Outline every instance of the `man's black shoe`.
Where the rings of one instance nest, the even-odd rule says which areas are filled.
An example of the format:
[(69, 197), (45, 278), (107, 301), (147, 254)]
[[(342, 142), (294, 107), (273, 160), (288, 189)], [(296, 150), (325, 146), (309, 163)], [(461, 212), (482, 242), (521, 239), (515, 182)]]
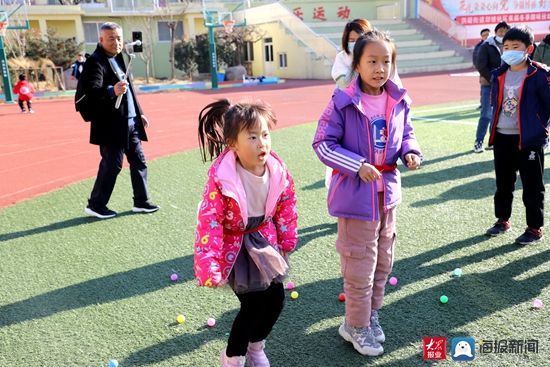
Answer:
[(91, 216), (94, 216), (100, 219), (106, 219), (111, 218), (116, 216), (117, 214), (116, 212), (111, 210), (106, 207), (102, 209), (93, 208), (88, 205), (85, 209), (85, 213)]
[(149, 202), (145, 202), (147, 203), (138, 204), (134, 204), (132, 211), (136, 213), (152, 213), (157, 211), (161, 208), (160, 207), (156, 205)]

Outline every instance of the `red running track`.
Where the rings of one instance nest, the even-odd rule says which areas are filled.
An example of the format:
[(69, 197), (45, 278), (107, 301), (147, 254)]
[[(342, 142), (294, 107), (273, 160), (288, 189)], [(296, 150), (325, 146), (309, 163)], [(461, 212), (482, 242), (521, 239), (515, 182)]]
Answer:
[[(8, 206), (81, 180), (95, 176), (99, 161), (98, 147), (88, 144), (89, 125), (81, 120), (74, 110), (72, 98), (52, 100), (38, 100), (33, 103), (34, 115), (20, 113), (17, 104), (0, 104), (0, 126), (2, 130), (0, 137), (0, 208)], [(233, 101), (244, 99), (260, 99), (272, 105), (278, 117), (278, 128), (291, 126), (317, 120), (330, 99), (333, 89), (333, 83), (329, 81), (289, 80), (282, 84), (262, 87), (249, 87), (225, 89), (214, 91), (186, 91), (139, 95), (140, 102), (151, 123), (149, 130), (149, 142), (144, 144), (147, 160), (192, 149), (197, 147), (197, 118), (201, 108), (215, 99), (226, 97)], [(402, 78), (415, 106), (475, 99), (479, 98), (478, 79), (473, 75), (466, 74), (457, 76), (444, 74)]]

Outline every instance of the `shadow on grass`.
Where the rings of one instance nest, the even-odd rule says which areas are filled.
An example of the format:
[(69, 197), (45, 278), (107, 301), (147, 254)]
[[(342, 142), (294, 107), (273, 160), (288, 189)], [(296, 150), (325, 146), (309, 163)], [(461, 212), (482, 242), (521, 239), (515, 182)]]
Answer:
[[(96, 222), (103, 220), (94, 217), (88, 216), (84, 216), (70, 219), (46, 225), (39, 227), (29, 229), (10, 233), (0, 234), (0, 242), (2, 242), (28, 236), (49, 232)], [(142, 215), (140, 214), (134, 213), (131, 211), (126, 211), (122, 212), (118, 212), (116, 217), (109, 219), (110, 220), (115, 220), (122, 217), (130, 215)]]
[[(385, 325), (386, 335), (392, 335), (391, 339), (396, 341), (386, 345), (386, 352), (389, 353), (411, 343), (420, 343), (421, 336), (443, 335), (449, 337), (457, 336), (455, 330), (492, 314), (531, 300), (539, 294), (550, 282), (550, 270), (538, 274), (521, 280), (515, 278), (535, 267), (550, 262), (550, 249), (546, 251), (513, 261), (497, 269), (481, 273), (468, 273), (459, 278), (451, 279), (434, 287), (420, 291), (411, 296), (403, 298), (384, 307), (381, 313), (381, 322)], [(449, 296), (449, 303), (444, 305), (438, 302), (439, 296), (443, 294)], [(504, 246), (505, 251), (510, 251), (510, 247), (521, 249), (511, 244)], [(410, 305), (418, 305), (413, 310)]]
[[(468, 120), (468, 119), (472, 120), (479, 119), (479, 110), (475, 109), (471, 110), (461, 110), (451, 112), (447, 112), (436, 114), (421, 113), (413, 115), (413, 122), (415, 119), (424, 122), (439, 122), (436, 120), (457, 121)], [(422, 120), (424, 119), (431, 119), (429, 120)]]
[(411, 207), (421, 207), (441, 204), (453, 200), (472, 200), (485, 198), (494, 194), (495, 186), (495, 180), (491, 178), (484, 178), (476, 181), (453, 187), (437, 196), (432, 198), (411, 203)]
[[(464, 327), (470, 323), (529, 300), (538, 295), (549, 283), (550, 270), (524, 280), (513, 279), (526, 271), (550, 260), (550, 249), (541, 253), (512, 262), (498, 269), (484, 273), (466, 274), (460, 278), (451, 279), (434, 287), (426, 289), (387, 305), (381, 311), (381, 318), (388, 340), (385, 344), (385, 354), (382, 358), (390, 359), (383, 366), (400, 366), (427, 365), (421, 358), (420, 344), (423, 336), (440, 335), (448, 337), (458, 336), (456, 329)], [(336, 300), (338, 291), (341, 287), (341, 278), (333, 278), (299, 286), (300, 298), (295, 301), (287, 301), (282, 315), (268, 339), (267, 352), (273, 366), (319, 366), (322, 360), (322, 367), (363, 366), (370, 364), (368, 359), (358, 354), (349, 343), (344, 342), (339, 336), (335, 326), (323, 327), (322, 321), (343, 317), (344, 305)], [(205, 343), (216, 340), (224, 342), (228, 339), (225, 332), (230, 330), (236, 309), (226, 312), (218, 318), (217, 329), (185, 334), (131, 353), (123, 361), (123, 365), (150, 365), (195, 352)], [(414, 344), (419, 346), (418, 354), (403, 358), (399, 355), (399, 350)], [(450, 301), (444, 306), (437, 300), (441, 294), (446, 294)], [(512, 250), (509, 245), (500, 250), (504, 253)], [(433, 267), (432, 273), (439, 272), (438, 267)], [(219, 351), (215, 350), (213, 354), (216, 359)], [(199, 365), (215, 365), (215, 360), (210, 364)]]
[[(0, 328), (35, 319), (44, 318), (65, 311), (85, 307), (90, 305), (101, 304), (137, 296), (170, 286), (166, 276), (176, 269), (182, 281), (193, 280), (193, 255), (178, 258), (87, 281), (49, 292), (24, 300), (0, 307)], [(301, 230), (298, 248), (317, 238), (336, 233), (336, 223), (307, 227)], [(24, 235), (28, 235), (92, 222), (97, 219), (85, 217), (57, 223), (35, 229), (36, 232), (27, 231)], [(160, 273), (163, 278), (158, 278)]]
[(452, 154), (446, 156), (442, 156), (437, 158), (431, 159), (424, 157), (425, 161), (422, 162), (422, 166), (424, 167), (445, 161), (447, 161), (467, 155), (474, 154), (470, 151), (463, 151), (465, 152), (460, 152)]
[[(523, 280), (514, 279), (524, 272), (550, 261), (550, 249), (540, 253), (508, 263), (500, 268), (483, 273), (467, 273), (460, 278), (452, 278), (436, 286), (424, 289), (384, 306), (381, 312), (381, 320), (389, 340), (385, 345), (385, 357), (392, 359), (385, 366), (400, 366), (425, 365), (420, 353), (400, 360), (399, 349), (418, 343), (419, 347), (423, 336), (438, 335), (452, 337), (455, 330), (497, 312), (530, 300), (550, 283), (550, 270)], [(344, 305), (336, 300), (341, 288), (341, 278), (333, 278), (302, 285), (297, 288), (301, 296), (295, 301), (287, 301), (284, 311), (269, 338), (267, 350), (273, 365), (286, 366), (292, 361), (292, 365), (309, 366), (318, 366), (321, 360), (324, 367), (339, 366), (363, 366), (370, 363), (339, 337), (336, 327), (323, 328), (323, 321), (344, 317)], [(518, 251), (523, 248), (512, 244), (477, 252), (473, 247), (470, 255), (442, 262), (432, 263), (450, 252), (480, 245), (488, 238), (481, 236), (476, 236), (443, 246), (397, 262), (395, 267), (410, 276), (401, 275), (402, 284), (411, 283), (452, 271), (456, 267), (462, 267)], [(229, 331), (237, 310), (230, 310), (220, 316), (218, 326), (220, 330), (182, 335), (131, 353), (123, 362), (129, 365), (149, 365), (191, 353), (200, 347), (203, 343), (214, 340), (227, 341), (224, 331)], [(323, 226), (313, 226), (307, 229), (313, 234), (321, 234)], [(445, 305), (439, 304), (438, 297), (446, 293), (450, 301)], [(393, 286), (388, 293), (398, 291)], [(389, 354), (396, 352), (395, 358)]]
[(493, 171), (493, 161), (489, 160), (488, 161), (474, 162), (466, 164), (454, 166), (448, 168), (426, 172), (422, 172), (422, 170), (411, 175), (406, 176), (402, 181), (402, 187), (415, 187), (427, 185), (433, 185), (445, 182), (452, 182), (456, 180), (475, 176)]
[(336, 234), (337, 230), (337, 223), (336, 222), (332, 223), (325, 223), (299, 229), (298, 234), (299, 237), (298, 242), (296, 249), (297, 250), (305, 245), (310, 242), (318, 238)]
[(0, 328), (35, 319), (45, 318), (63, 311), (71, 310), (94, 305), (106, 303), (137, 296), (171, 286), (168, 277), (173, 270), (177, 271), (181, 281), (194, 280), (193, 269), (193, 256), (186, 256), (161, 262), (87, 281), (49, 292), (24, 300), (0, 307)]
[(324, 180), (320, 180), (312, 184), (305, 186), (302, 188), (301, 189), (305, 191), (314, 190), (320, 189), (325, 187), (325, 180), (323, 179)]

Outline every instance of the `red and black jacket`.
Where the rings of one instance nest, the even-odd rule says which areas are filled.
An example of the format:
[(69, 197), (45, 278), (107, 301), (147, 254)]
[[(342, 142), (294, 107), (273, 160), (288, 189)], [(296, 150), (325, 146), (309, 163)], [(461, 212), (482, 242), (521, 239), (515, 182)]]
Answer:
[[(526, 75), (519, 90), (518, 125), (520, 133), (520, 149), (544, 146), (548, 140), (548, 128), (550, 116), (550, 71), (541, 64), (532, 61), (528, 58), (528, 66)], [(493, 108), (493, 115), (490, 132), (489, 145), (493, 144), (503, 101), (505, 77), (510, 65), (504, 64), (499, 68), (492, 71), (491, 88), (491, 104)]]

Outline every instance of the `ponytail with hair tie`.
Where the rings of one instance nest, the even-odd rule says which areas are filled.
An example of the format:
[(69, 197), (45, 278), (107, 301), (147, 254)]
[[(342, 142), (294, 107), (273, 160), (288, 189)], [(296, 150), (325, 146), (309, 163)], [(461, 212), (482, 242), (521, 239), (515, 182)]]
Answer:
[(224, 116), (231, 106), (229, 99), (221, 99), (209, 104), (200, 111), (199, 118), (198, 135), (199, 141), (199, 145), (203, 161), (207, 162), (207, 150), (208, 152), (209, 160), (216, 158), (223, 150), (226, 144), (223, 132), (224, 126)]

